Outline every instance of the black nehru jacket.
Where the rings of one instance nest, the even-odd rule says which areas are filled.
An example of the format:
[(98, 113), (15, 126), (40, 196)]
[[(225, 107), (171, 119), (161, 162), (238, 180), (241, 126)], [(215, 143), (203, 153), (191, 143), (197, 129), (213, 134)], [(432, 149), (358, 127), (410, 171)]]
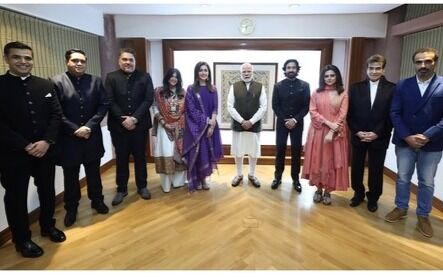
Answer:
[(282, 121), (289, 118), (294, 118), (298, 121), (297, 126), (302, 128), (303, 124), (303, 117), (307, 114), (309, 107), (310, 92), (308, 83), (299, 79), (292, 80), (288, 79), (284, 79), (276, 84), (274, 88), (272, 100), (272, 105), (273, 109), (276, 114), (278, 121)]
[[(241, 115), (243, 119), (247, 120), (251, 119), (260, 107), (260, 99), (262, 87), (262, 84), (257, 82), (251, 81), (248, 91), (246, 88), (246, 84), (242, 81), (234, 83), (233, 88), (235, 100), (234, 101), (234, 107), (237, 112)], [(256, 132), (261, 132), (261, 120), (257, 121), (249, 130), (244, 130), (239, 122), (232, 119), (232, 130), (239, 132), (243, 131)]]
[(151, 78), (149, 74), (136, 70), (131, 74), (129, 75), (120, 70), (109, 73), (106, 78), (105, 84), (105, 88), (110, 102), (108, 122), (108, 127), (111, 132), (128, 132), (121, 124), (123, 120), (120, 116), (130, 116), (135, 117), (138, 121), (134, 131), (146, 131), (153, 126), (150, 115), (149, 108), (152, 104), (153, 100), (153, 94), (154, 90)]
[[(24, 149), (28, 144), (42, 140), (52, 143), (56, 141), (58, 132), (62, 117), (61, 108), (54, 90), (52, 82), (32, 75), (23, 80), (19, 77), (7, 73), (4, 75), (0, 76), (0, 160), (7, 160), (11, 157), (17, 157), (17, 154), (27, 155)], [(51, 146), (48, 151), (47, 155), (53, 155)]]

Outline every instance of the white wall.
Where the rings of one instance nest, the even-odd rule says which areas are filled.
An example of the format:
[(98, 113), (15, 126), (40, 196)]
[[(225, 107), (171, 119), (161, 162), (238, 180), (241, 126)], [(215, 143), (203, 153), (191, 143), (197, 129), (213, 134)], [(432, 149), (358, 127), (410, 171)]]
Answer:
[[(182, 38), (338, 38), (361, 37), (385, 37), (387, 25), (387, 14), (337, 14), (335, 15), (280, 15), (276, 16), (264, 15), (231, 15), (186, 16), (181, 15), (171, 16), (149, 15), (115, 15), (115, 21), (116, 37), (145, 37), (149, 39)], [(246, 17), (252, 19), (255, 23), (255, 30), (251, 35), (245, 36), (240, 33), (240, 21)]]
[[(113, 151), (112, 144), (109, 132), (107, 129), (107, 126), (102, 127), (103, 137), (105, 149), (105, 154), (101, 161), (102, 165), (109, 161), (113, 159)], [(30, 212), (39, 207), (38, 195), (36, 188), (33, 184), (33, 177), (31, 179), (28, 191), (28, 211)], [(4, 192), (4, 188), (0, 186), (0, 223), (0, 231), (7, 229), (8, 225), (6, 218), (4, 206), (3, 202)], [(61, 167), (57, 166), (56, 169), (55, 185), (56, 193), (57, 194), (61, 193), (64, 189), (63, 180), (63, 173)], [(83, 166), (80, 173), (80, 178), (83, 178), (85, 176)], [(61, 227), (61, 222), (57, 223), (58, 227)], [(86, 195), (82, 197), (87, 197)]]

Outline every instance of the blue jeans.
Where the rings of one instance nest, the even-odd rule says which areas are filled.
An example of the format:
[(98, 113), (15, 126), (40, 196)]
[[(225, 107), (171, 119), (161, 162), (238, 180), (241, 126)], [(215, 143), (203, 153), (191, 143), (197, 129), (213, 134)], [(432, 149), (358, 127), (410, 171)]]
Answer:
[(396, 192), (395, 203), (397, 207), (403, 210), (407, 210), (410, 197), (411, 179), (416, 166), (417, 170), (418, 181), (417, 196), (417, 206), (416, 213), (418, 216), (427, 217), (431, 211), (432, 207), (432, 201), (434, 190), (434, 180), (438, 165), (442, 156), (442, 151), (436, 152), (427, 152), (407, 147), (402, 147), (396, 146), (395, 149), (397, 160), (397, 168)]

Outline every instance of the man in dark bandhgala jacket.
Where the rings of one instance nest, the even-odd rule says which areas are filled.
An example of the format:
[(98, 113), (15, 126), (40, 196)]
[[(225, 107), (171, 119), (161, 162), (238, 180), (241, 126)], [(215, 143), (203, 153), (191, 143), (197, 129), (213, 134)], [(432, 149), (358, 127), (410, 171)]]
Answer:
[(301, 194), (302, 188), (299, 181), (301, 148), (302, 146), (303, 120), (309, 110), (310, 94), (310, 88), (308, 83), (297, 78), (300, 68), (298, 61), (294, 59), (289, 59), (284, 63), (283, 70), (287, 78), (275, 84), (272, 97), (272, 107), (277, 117), (276, 130), (276, 143), (277, 151), (275, 165), (274, 179), (271, 185), (271, 189), (277, 189), (281, 183), (281, 180), (284, 169), (284, 163), (287, 144), (287, 138), (289, 134), (291, 142), (291, 175), (294, 189)]
[(135, 68), (136, 63), (135, 50), (126, 48), (121, 50), (118, 61), (120, 69), (110, 73), (106, 76), (105, 88), (110, 101), (108, 124), (116, 155), (116, 174), (117, 192), (112, 202), (114, 206), (120, 204), (127, 195), (127, 185), (129, 177), (129, 156), (132, 155), (134, 159), (135, 179), (138, 194), (144, 199), (150, 199), (151, 195), (147, 187), (147, 173), (145, 152), (148, 132), (152, 125), (149, 109), (153, 101), (153, 85), (150, 75)]
[[(395, 84), (385, 79), (384, 74), (384, 70), (386, 63), (386, 59), (381, 55), (377, 54), (368, 58), (367, 63), (367, 79), (352, 85), (349, 91), (349, 107), (347, 116), (347, 120), (351, 134), (352, 154), (351, 185), (354, 191), (354, 195), (350, 202), (350, 207), (355, 207), (362, 203), (366, 195), (368, 200), (367, 207), (370, 212), (375, 212), (378, 208), (377, 202), (382, 193), (383, 183), (383, 172), (386, 153), (390, 141), (392, 126), (389, 114)], [(368, 190), (365, 194), (365, 188), (363, 180), (366, 152), (368, 156)]]
[(58, 163), (63, 167), (64, 179), (64, 198), (66, 214), (64, 220), (65, 227), (69, 227), (75, 223), (81, 192), (79, 178), (80, 164), (84, 166), (87, 183), (88, 197), (91, 201), (91, 207), (101, 214), (106, 214), (109, 210), (103, 201), (102, 184), (100, 174), (100, 160), (104, 153), (103, 141), (100, 123), (108, 111), (108, 102), (101, 78), (85, 73), (87, 65), (87, 57), (85, 52), (79, 49), (70, 49), (65, 54), (65, 59), (68, 71), (52, 78), (63, 112), (63, 121), (57, 146), (59, 154)]
[(53, 85), (50, 81), (31, 75), (33, 64), (33, 51), (29, 46), (20, 42), (10, 42), (4, 46), (4, 59), (9, 67), (8, 72), (0, 77), (0, 181), (5, 190), (4, 202), (7, 220), (12, 234), (12, 239), (17, 251), (25, 257), (38, 257), (43, 255), (43, 249), (31, 240), (31, 233), (29, 226), (27, 203), (28, 188), (30, 177), (33, 176), (37, 189), (40, 205), (40, 213), (39, 220), (42, 237), (48, 236), (53, 242), (61, 242), (66, 239), (65, 234), (55, 227), (54, 211), (55, 207), (55, 189), (54, 185), (55, 171), (55, 155), (53, 145), (56, 141), (62, 115), (60, 105), (55, 94)]

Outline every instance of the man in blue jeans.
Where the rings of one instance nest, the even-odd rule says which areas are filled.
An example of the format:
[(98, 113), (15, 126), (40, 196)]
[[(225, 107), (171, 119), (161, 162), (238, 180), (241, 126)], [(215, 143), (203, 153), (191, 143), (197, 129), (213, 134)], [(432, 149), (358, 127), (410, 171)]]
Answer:
[(390, 113), (394, 128), (393, 142), (395, 146), (398, 168), (396, 186), (395, 208), (385, 216), (385, 220), (392, 223), (407, 217), (407, 212), (410, 195), (411, 179), (416, 166), (418, 179), (417, 198), (417, 228), (425, 237), (433, 237), (433, 230), (429, 218), (432, 207), (432, 201), (434, 190), (434, 178), (442, 156), (443, 144), (443, 77), (435, 74), (438, 57), (437, 50), (432, 48), (422, 48), (415, 51), (412, 57), (415, 67), (416, 75), (398, 82), (395, 89)]

